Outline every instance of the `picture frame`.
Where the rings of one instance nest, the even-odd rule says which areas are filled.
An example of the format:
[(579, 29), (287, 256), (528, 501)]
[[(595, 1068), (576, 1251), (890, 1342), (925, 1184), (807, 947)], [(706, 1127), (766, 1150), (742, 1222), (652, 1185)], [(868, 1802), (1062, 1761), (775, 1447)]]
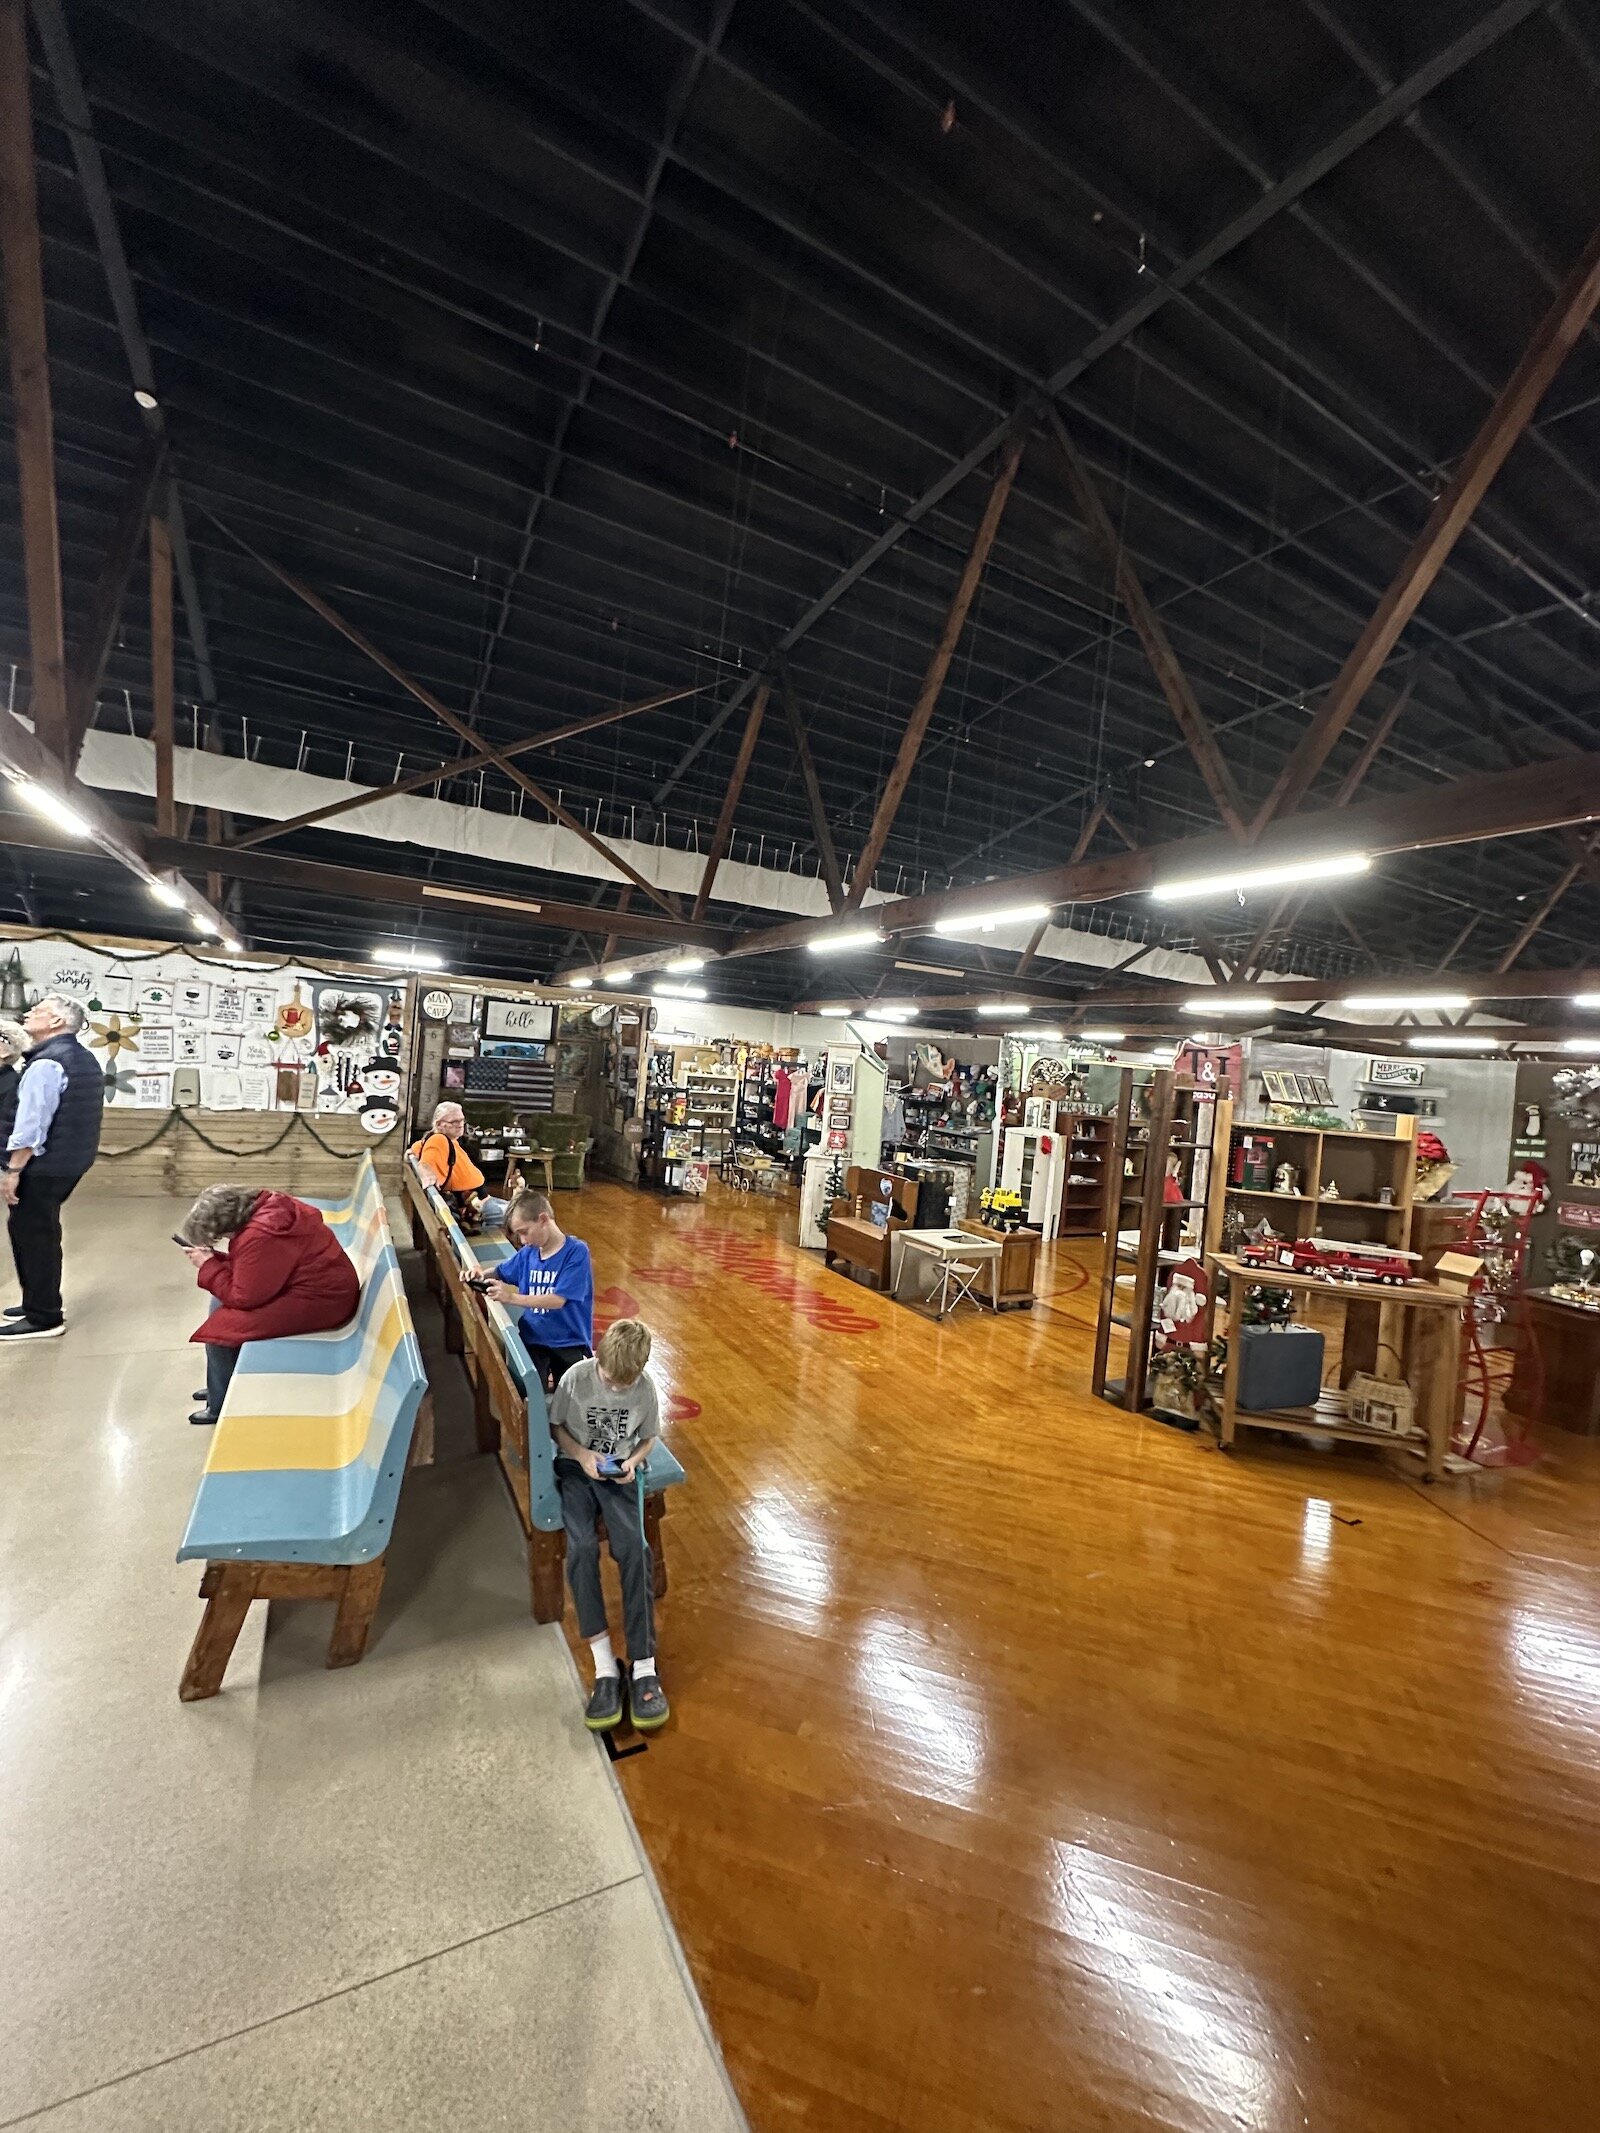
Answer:
[(1569, 1153), (1569, 1184), (1580, 1189), (1600, 1190), (1600, 1140), (1573, 1140)]
[(554, 1035), (555, 1002), (498, 998), (490, 996), (484, 1003), (483, 1034), (485, 1038), (533, 1041), (550, 1041)]

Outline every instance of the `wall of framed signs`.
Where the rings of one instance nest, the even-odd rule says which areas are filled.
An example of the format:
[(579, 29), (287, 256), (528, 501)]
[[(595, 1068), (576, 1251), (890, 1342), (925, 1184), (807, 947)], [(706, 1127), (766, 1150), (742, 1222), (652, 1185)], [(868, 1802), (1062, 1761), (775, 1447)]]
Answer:
[(0, 1006), (13, 1016), (47, 992), (81, 1003), (87, 1017), (80, 1039), (103, 1070), (108, 1107), (117, 1110), (288, 1113), (349, 1117), (376, 1140), (390, 1133), (402, 1118), (408, 1046), (406, 981), (295, 962), (234, 961), (160, 944), (99, 943), (74, 935), (0, 936)]

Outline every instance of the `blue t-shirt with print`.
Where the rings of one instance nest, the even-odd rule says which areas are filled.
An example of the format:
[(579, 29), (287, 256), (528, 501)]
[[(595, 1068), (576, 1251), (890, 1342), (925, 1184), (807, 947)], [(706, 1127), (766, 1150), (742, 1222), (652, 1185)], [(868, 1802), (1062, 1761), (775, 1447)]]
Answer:
[(579, 1240), (568, 1236), (556, 1252), (542, 1259), (535, 1245), (521, 1247), (495, 1269), (497, 1276), (525, 1296), (556, 1294), (565, 1299), (558, 1309), (521, 1312), (521, 1326), (526, 1338), (544, 1348), (593, 1347), (593, 1273), (589, 1247)]

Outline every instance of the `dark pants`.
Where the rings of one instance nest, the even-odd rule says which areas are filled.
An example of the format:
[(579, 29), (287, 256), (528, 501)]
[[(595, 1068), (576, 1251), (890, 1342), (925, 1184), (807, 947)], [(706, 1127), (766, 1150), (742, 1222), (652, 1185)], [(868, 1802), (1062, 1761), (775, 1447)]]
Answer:
[(208, 1342), (204, 1344), (206, 1363), (206, 1384), (205, 1411), (214, 1418), (218, 1417), (241, 1352), (240, 1347)]
[(524, 1324), (520, 1328), (524, 1346), (538, 1371), (546, 1392), (552, 1391), (564, 1373), (576, 1362), (590, 1357), (593, 1352), (588, 1346), (549, 1347), (537, 1344), (531, 1339)]
[(36, 1164), (29, 1163), (19, 1178), (17, 1203), (9, 1211), (8, 1232), (26, 1321), (46, 1328), (61, 1324), (63, 1317), (61, 1289), (62, 1265), (61, 1209), (79, 1181), (79, 1176), (39, 1176)]
[(611, 1550), (618, 1567), (622, 1588), (628, 1661), (655, 1657), (651, 1553), (643, 1530), (641, 1489), (637, 1481), (626, 1483), (591, 1480), (575, 1460), (558, 1455), (554, 1469), (562, 1503), (566, 1542), (566, 1566), (582, 1636), (589, 1641), (606, 1633), (608, 1627), (601, 1582), (596, 1514), (604, 1517)]

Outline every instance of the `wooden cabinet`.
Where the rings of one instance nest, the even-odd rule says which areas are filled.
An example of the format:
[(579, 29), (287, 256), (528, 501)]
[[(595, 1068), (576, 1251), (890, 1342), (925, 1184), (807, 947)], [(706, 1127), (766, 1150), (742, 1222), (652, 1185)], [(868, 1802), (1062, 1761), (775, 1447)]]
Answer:
[(1028, 1227), (1004, 1231), (980, 1221), (964, 1220), (959, 1226), (963, 1231), (990, 1242), (998, 1241), (1002, 1246), (997, 1275), (997, 1309), (1030, 1308), (1034, 1300), (1038, 1257), (1041, 1241), (1041, 1231)]
[(1094, 1237), (1104, 1233), (1107, 1169), (1116, 1123), (1112, 1116), (1062, 1111), (1058, 1114), (1057, 1129), (1067, 1144), (1057, 1233), (1059, 1237)]

